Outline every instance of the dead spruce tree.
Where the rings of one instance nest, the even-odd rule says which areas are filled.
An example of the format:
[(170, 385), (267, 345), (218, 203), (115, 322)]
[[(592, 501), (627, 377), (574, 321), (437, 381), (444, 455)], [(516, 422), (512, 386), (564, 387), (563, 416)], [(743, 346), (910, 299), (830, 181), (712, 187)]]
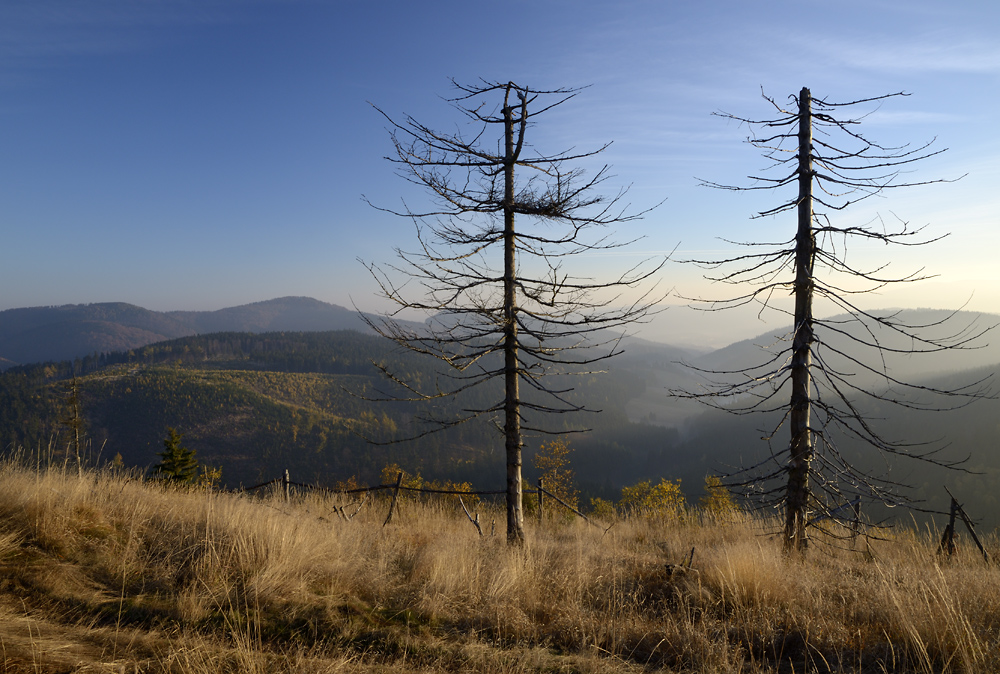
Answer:
[[(864, 225), (835, 225), (830, 216), (859, 201), (894, 189), (945, 181), (908, 182), (899, 179), (903, 168), (944, 151), (921, 147), (883, 147), (867, 139), (856, 128), (862, 119), (842, 116), (843, 109), (864, 104), (878, 104), (901, 93), (840, 103), (814, 99), (804, 87), (788, 109), (765, 96), (776, 111), (774, 118), (751, 119), (721, 114), (751, 128), (750, 144), (761, 150), (779, 176), (751, 176), (752, 184), (742, 187), (705, 182), (710, 187), (736, 191), (797, 189), (796, 196), (754, 216), (759, 218), (794, 211), (798, 214), (795, 238), (779, 243), (742, 243), (749, 252), (722, 260), (691, 260), (717, 270), (706, 279), (748, 287), (746, 291), (721, 300), (702, 300), (704, 309), (719, 310), (750, 304), (774, 308), (779, 297), (787, 293), (793, 297), (792, 331), (769, 349), (766, 362), (736, 370), (707, 372), (711, 383), (702, 391), (673, 391), (675, 395), (698, 399), (733, 413), (780, 412), (780, 422), (769, 430), (768, 443), (787, 422), (789, 443), (759, 464), (731, 475), (732, 483), (761, 492), (764, 500), (784, 507), (784, 537), (786, 549), (805, 550), (810, 512), (828, 516), (834, 507), (862, 495), (891, 505), (906, 501), (896, 482), (860, 468), (838, 447), (838, 440), (859, 441), (887, 455), (906, 456), (941, 465), (955, 465), (937, 458), (934, 447), (883, 438), (864, 409), (864, 399), (918, 409), (937, 410), (959, 406), (985, 394), (980, 382), (952, 390), (936, 390), (897, 379), (885, 360), (893, 353), (926, 353), (973, 347), (984, 331), (971, 324), (949, 332), (946, 336), (928, 336), (928, 330), (941, 327), (943, 320), (918, 326), (903, 319), (899, 313), (871, 312), (860, 307), (854, 297), (894, 284), (915, 282), (927, 277), (921, 271), (897, 277), (887, 272), (887, 261), (868, 269), (848, 261), (847, 244), (858, 240), (903, 246), (919, 246), (934, 242), (903, 221), (890, 228), (879, 217)], [(821, 319), (814, 315), (815, 300), (824, 300), (841, 318)], [(869, 375), (877, 375), (880, 384), (872, 385)]]
[[(484, 417), (493, 418), (505, 438), (507, 537), (512, 544), (523, 542), (521, 456), (522, 432), (548, 432), (541, 417), (585, 410), (568, 396), (573, 387), (548, 376), (581, 371), (620, 352), (617, 339), (607, 333), (643, 320), (656, 305), (653, 288), (641, 289), (664, 262), (646, 261), (606, 281), (566, 267), (576, 257), (619, 247), (599, 230), (639, 218), (622, 203), (624, 191), (607, 198), (596, 191), (609, 178), (607, 165), (588, 176), (570, 164), (594, 157), (608, 146), (588, 152), (537, 153), (526, 138), (536, 118), (575, 97), (576, 89), (536, 90), (515, 84), (485, 81), (475, 86), (455, 85), (459, 94), (449, 101), (468, 123), (469, 132), (440, 133), (408, 116), (398, 123), (386, 113), (395, 152), (387, 159), (398, 165), (400, 175), (428, 191), (433, 205), (424, 211), (383, 209), (415, 221), (418, 244), (415, 251), (396, 250), (398, 263), (382, 267), (365, 262), (386, 297), (398, 308), (368, 323), (374, 330), (407, 349), (436, 358), (446, 366), (446, 375), (428, 390), (383, 367), (383, 373), (408, 393), (382, 399), (431, 401), (470, 394), (475, 388), (490, 401), (483, 405), (465, 405), (451, 416), (430, 412), (419, 417), (424, 424), (412, 438)], [(430, 315), (426, 330), (411, 330), (394, 319), (402, 310), (418, 310)]]

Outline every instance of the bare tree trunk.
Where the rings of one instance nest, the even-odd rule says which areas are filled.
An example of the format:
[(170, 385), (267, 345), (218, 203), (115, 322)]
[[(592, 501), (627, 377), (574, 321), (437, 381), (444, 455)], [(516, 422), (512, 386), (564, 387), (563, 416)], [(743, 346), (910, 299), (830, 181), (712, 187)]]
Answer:
[(66, 459), (64, 463), (64, 469), (69, 460), (70, 448), (75, 454), (78, 477), (82, 477), (82, 455), (81, 451), (82, 441), (82, 430), (83, 422), (80, 411), (79, 388), (78, 380), (75, 373), (70, 383), (69, 394), (69, 415), (63, 423), (68, 426), (71, 434), (70, 440), (67, 446)]
[[(562, 269), (567, 257), (618, 247), (593, 230), (639, 218), (618, 202), (625, 193), (609, 198), (589, 192), (606, 181), (606, 166), (588, 178), (582, 169), (567, 169), (564, 164), (596, 156), (604, 149), (543, 155), (524, 143), (528, 122), (574, 97), (576, 89), (535, 90), (508, 82), (484, 81), (472, 88), (455, 83), (459, 93), (450, 103), (479, 128), (469, 140), (461, 134), (440, 134), (410, 118), (402, 125), (389, 118), (396, 163), (410, 180), (429, 189), (433, 204), (428, 212), (382, 209), (418, 222), (420, 249), (414, 252), (396, 251), (402, 263), (387, 270), (366, 264), (386, 298), (402, 307), (423, 310), (435, 318), (428, 330), (412, 331), (394, 320), (391, 313), (366, 323), (376, 332), (410, 351), (440, 359), (455, 375), (450, 385), (428, 391), (378, 365), (384, 374), (409, 395), (369, 398), (373, 400), (440, 400), (480, 392), (490, 402), (451, 409), (440, 406), (413, 425), (411, 437), (389, 440), (397, 443), (502, 413), (506, 464), (507, 539), (510, 546), (524, 543), (522, 433), (547, 430), (538, 423), (548, 415), (595, 411), (566, 395), (573, 387), (551, 386), (540, 378), (584, 370), (621, 352), (618, 338), (609, 336), (651, 314), (660, 299), (650, 290), (632, 305), (617, 309), (591, 294), (639, 288), (662, 267), (663, 262), (634, 268), (608, 282), (593, 281), (587, 273), (569, 275)], [(392, 277), (398, 274), (414, 280), (420, 299), (413, 299)], [(522, 375), (536, 397), (521, 405), (519, 387)], [(486, 100), (502, 93), (503, 101), (499, 108)], [(525, 169), (526, 179), (515, 185), (515, 172)], [(531, 227), (531, 232), (516, 232), (516, 225)], [(528, 260), (528, 274), (517, 268)]]
[[(504, 241), (504, 346), (505, 368), (505, 439), (507, 470), (506, 501), (507, 511), (507, 543), (520, 544), (524, 541), (521, 470), (522, 466), (519, 400), (518, 345), (516, 314), (516, 301), (514, 207), (514, 167), (516, 156), (514, 143), (513, 110), (507, 100), (504, 108), (505, 150)], [(508, 86), (507, 97), (511, 93)]]
[[(910, 394), (920, 395), (919, 410), (940, 411), (959, 408), (989, 394), (986, 378), (950, 388), (936, 388), (896, 379), (886, 356), (977, 348), (987, 329), (969, 326), (939, 338), (923, 332), (948, 320), (926, 324), (859, 308), (855, 294), (875, 292), (890, 284), (909, 283), (929, 277), (920, 271), (898, 276), (886, 273), (886, 263), (862, 268), (847, 260), (846, 247), (849, 241), (916, 246), (933, 243), (905, 221), (890, 229), (879, 217), (864, 225), (833, 223), (827, 214), (892, 189), (950, 181), (943, 179), (907, 182), (899, 179), (914, 163), (941, 153), (927, 145), (881, 146), (854, 129), (861, 119), (843, 116), (849, 106), (876, 104), (905, 94), (901, 92), (844, 102), (814, 98), (805, 86), (789, 107), (764, 96), (776, 113), (769, 118), (751, 119), (718, 112), (722, 117), (748, 125), (752, 131), (748, 143), (761, 150), (779, 176), (754, 175), (749, 186), (702, 183), (725, 190), (748, 191), (783, 189), (798, 182), (798, 194), (753, 216), (770, 217), (795, 210), (798, 217), (794, 244), (745, 242), (754, 249), (722, 260), (694, 259), (690, 262), (713, 268), (729, 267), (706, 277), (710, 281), (751, 286), (727, 299), (705, 299), (712, 311), (757, 303), (767, 309), (782, 292), (794, 297), (794, 322), (791, 338), (769, 348), (771, 357), (759, 365), (715, 371), (721, 380), (696, 392), (672, 391), (675, 396), (704, 400), (711, 406), (739, 415), (775, 411), (774, 394), (792, 389), (788, 406), (767, 440), (787, 423), (791, 437), (783, 448), (770, 447), (777, 466), (766, 460), (732, 474), (730, 484), (784, 508), (783, 543), (786, 551), (806, 551), (809, 513), (856, 493), (891, 506), (913, 500), (900, 493), (900, 482), (870, 471), (837, 446), (839, 438), (866, 444), (887, 462), (899, 456), (951, 469), (962, 463), (935, 456), (941, 446), (914, 452), (913, 445), (884, 438), (865, 413), (872, 407), (857, 404), (858, 398), (912, 409)], [(848, 316), (825, 319), (814, 316), (813, 301), (825, 301)], [(830, 365), (821, 351), (823, 329), (843, 343), (826, 351), (843, 365)], [(890, 386), (866, 385), (857, 375), (866, 371), (883, 377)], [(909, 340), (906, 350), (889, 347), (883, 338)], [(942, 406), (925, 403), (927, 395), (941, 396)], [(761, 483), (784, 480), (777, 488)]]
[(814, 340), (812, 308), (813, 290), (813, 265), (815, 254), (815, 241), (812, 224), (812, 138), (811, 95), (808, 88), (802, 88), (799, 99), (799, 196), (797, 205), (798, 221), (795, 258), (796, 276), (794, 287), (795, 301), (794, 333), (792, 349), (791, 371), (792, 391), (790, 409), (791, 446), (786, 494), (785, 549), (805, 550), (807, 546), (806, 517), (810, 488), (808, 479), (810, 463), (813, 457), (812, 433), (810, 427), (811, 405), (811, 346)]

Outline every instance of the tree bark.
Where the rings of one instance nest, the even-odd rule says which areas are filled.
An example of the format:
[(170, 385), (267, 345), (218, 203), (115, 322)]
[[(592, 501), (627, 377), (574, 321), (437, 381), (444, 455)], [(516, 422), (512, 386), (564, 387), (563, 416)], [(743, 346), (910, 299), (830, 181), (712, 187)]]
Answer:
[(522, 497), (522, 479), (521, 433), (519, 412), (519, 391), (516, 277), (514, 198), (514, 167), (517, 159), (515, 150), (513, 108), (508, 100), (512, 89), (508, 85), (503, 110), (505, 135), (504, 192), (504, 347), (505, 369), (505, 440), (507, 471), (506, 498), (507, 514), (507, 539), (509, 544), (522, 544), (524, 540)]
[(790, 408), (791, 443), (786, 498), (785, 549), (805, 550), (807, 546), (806, 525), (806, 514), (810, 492), (809, 469), (813, 454), (812, 432), (810, 428), (811, 406), (811, 346), (814, 341), (812, 308), (815, 241), (812, 223), (812, 187), (813, 183), (811, 97), (809, 88), (802, 88), (799, 98), (799, 164), (798, 168), (799, 196), (797, 205), (798, 223), (795, 258), (796, 274), (794, 287), (795, 301), (794, 333), (792, 349), (791, 370), (792, 390)]

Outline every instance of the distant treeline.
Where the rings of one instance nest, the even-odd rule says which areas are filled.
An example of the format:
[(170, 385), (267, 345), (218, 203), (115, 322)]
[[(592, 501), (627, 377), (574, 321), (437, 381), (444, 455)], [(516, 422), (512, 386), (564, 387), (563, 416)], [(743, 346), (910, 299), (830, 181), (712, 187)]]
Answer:
[(188, 365), (222, 362), (245, 369), (262, 369), (291, 372), (310, 372), (334, 374), (368, 374), (373, 372), (371, 361), (392, 357), (392, 344), (351, 330), (322, 332), (262, 333), (229, 332), (190, 336), (156, 343), (132, 350), (107, 353), (97, 353), (71, 361), (53, 362), (12, 367), (6, 373), (21, 373), (32, 379), (50, 381), (89, 374), (113, 365), (174, 363)]

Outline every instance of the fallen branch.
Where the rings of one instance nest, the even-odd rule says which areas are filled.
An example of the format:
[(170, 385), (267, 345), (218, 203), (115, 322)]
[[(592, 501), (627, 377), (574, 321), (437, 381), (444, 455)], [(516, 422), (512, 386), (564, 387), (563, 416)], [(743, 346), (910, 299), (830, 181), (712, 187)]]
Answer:
[(370, 496), (370, 492), (366, 492), (364, 498), (359, 502), (357, 507), (354, 512), (347, 519), (353, 519), (353, 517), (357, 515), (368, 500)]
[(476, 528), (478, 532), (480, 537), (484, 536), (482, 529), (479, 522), (479, 513), (477, 512), (474, 520), (466, 507), (462, 498), (461, 495), (458, 495), (458, 499), (461, 505), (463, 510), (470, 521)]

